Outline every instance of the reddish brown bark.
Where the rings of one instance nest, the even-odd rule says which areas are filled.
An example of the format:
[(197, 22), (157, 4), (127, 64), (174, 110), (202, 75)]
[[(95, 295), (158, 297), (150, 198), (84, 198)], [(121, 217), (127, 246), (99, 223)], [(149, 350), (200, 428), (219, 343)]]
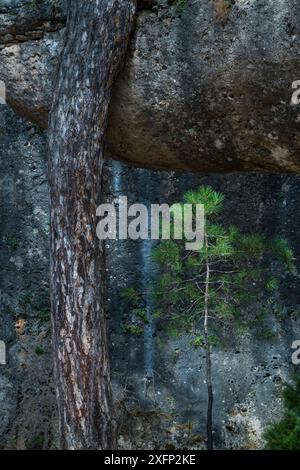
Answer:
[(51, 222), (51, 296), (56, 381), (62, 449), (111, 449), (116, 447), (116, 442), (111, 390), (109, 358), (104, 305), (104, 250), (96, 236), (96, 208), (101, 202), (101, 180), (104, 140), (112, 85), (120, 63), (123, 59), (135, 12), (135, 0), (97, 0), (91, 1), (69, 0), (66, 37), (49, 125), (49, 171)]

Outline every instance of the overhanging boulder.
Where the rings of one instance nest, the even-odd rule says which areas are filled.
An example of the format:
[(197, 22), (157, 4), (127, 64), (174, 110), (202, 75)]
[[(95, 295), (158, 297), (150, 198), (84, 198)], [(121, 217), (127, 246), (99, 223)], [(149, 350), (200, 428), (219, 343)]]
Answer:
[[(108, 151), (112, 157), (141, 167), (203, 171), (263, 171), (300, 172), (300, 106), (291, 104), (293, 82), (300, 79), (300, 4), (298, 0), (237, 0), (230, 5), (222, 0), (189, 0), (180, 13), (172, 1), (149, 2), (150, 9), (140, 11), (126, 64), (114, 89), (108, 132)], [(6, 82), (8, 101), (18, 113), (45, 127), (51, 100), (55, 73), (64, 33), (64, 19), (62, 1), (0, 1), (0, 79)]]

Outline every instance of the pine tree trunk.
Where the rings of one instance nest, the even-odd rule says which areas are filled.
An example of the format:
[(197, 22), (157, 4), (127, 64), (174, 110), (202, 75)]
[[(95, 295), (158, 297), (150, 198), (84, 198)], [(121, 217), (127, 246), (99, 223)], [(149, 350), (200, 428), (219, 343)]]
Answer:
[(101, 202), (101, 178), (107, 114), (114, 78), (124, 55), (132, 25), (135, 8), (135, 0), (95, 0), (91, 1), (69, 0), (66, 39), (62, 55), (49, 126), (49, 171), (51, 226), (51, 298), (56, 381), (62, 449), (112, 449), (116, 447), (116, 441), (111, 390), (109, 358), (104, 305), (105, 263), (103, 246), (96, 237), (96, 208)]
[[(209, 312), (208, 308), (209, 296), (210, 266), (209, 263), (208, 256), (207, 254), (206, 263), (206, 273), (205, 288), (204, 311), (204, 336), (206, 351), (206, 372), (207, 392), (208, 396), (207, 415), (207, 421), (206, 425), (207, 431), (207, 450), (213, 450), (213, 392), (212, 383), (211, 360), (211, 351), (208, 330), (208, 320)], [(206, 250), (208, 247), (207, 234), (205, 234), (205, 242)]]

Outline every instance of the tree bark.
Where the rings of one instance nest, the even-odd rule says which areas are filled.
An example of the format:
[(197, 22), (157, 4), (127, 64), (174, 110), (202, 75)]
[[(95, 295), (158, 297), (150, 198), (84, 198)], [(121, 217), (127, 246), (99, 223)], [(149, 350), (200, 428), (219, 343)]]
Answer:
[(96, 208), (101, 202), (101, 178), (107, 115), (113, 81), (124, 56), (133, 21), (136, 5), (134, 0), (95, 0), (91, 1), (69, 0), (66, 36), (49, 124), (49, 169), (51, 228), (51, 299), (56, 382), (61, 439), (61, 448), (66, 449), (112, 449), (116, 447), (116, 440), (113, 413), (108, 346), (104, 305), (105, 263), (103, 246), (96, 237)]
[(207, 450), (213, 450), (213, 391), (212, 384), (211, 361), (211, 351), (209, 338), (208, 323), (209, 309), (208, 311), (209, 293), (210, 267), (207, 250), (208, 246), (207, 234), (205, 233), (206, 260), (206, 271), (205, 288), (204, 311), (204, 338), (206, 350), (206, 370), (207, 392), (208, 396), (207, 413), (207, 421), (206, 425), (207, 431)]

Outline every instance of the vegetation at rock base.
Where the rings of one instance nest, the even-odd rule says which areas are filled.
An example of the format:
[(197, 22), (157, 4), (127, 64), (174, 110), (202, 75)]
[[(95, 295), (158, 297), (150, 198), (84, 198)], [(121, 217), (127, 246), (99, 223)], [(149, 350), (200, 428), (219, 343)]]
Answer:
[(270, 426), (265, 433), (265, 438), (267, 442), (267, 448), (271, 450), (300, 450), (300, 375), (296, 375), (292, 384), (286, 383), (283, 390), (284, 408), (284, 416), (279, 422)]
[(38, 356), (42, 356), (44, 354), (44, 350), (42, 348), (38, 347), (35, 349), (35, 354)]
[(179, 13), (183, 12), (187, 5), (188, 1), (189, 0), (176, 0), (175, 4), (176, 8), (176, 9)]
[(7, 243), (8, 247), (12, 250), (16, 250), (19, 244), (19, 243), (16, 237), (9, 237), (7, 241)]
[(130, 312), (130, 321), (128, 321), (122, 325), (122, 329), (123, 333), (130, 334), (137, 336), (141, 336), (144, 330), (144, 327), (148, 322), (146, 311), (142, 297), (133, 287), (123, 289), (121, 293), (121, 297), (126, 303), (129, 308)]

